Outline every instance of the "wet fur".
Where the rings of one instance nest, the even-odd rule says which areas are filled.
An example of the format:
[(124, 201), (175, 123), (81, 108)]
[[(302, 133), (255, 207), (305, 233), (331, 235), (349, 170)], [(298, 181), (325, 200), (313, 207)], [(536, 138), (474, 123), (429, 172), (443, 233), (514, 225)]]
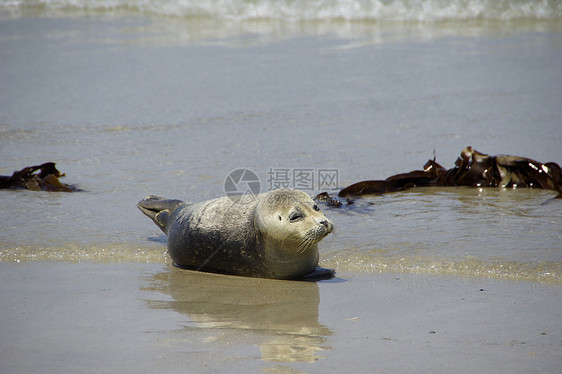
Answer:
[(333, 225), (321, 212), (312, 199), (305, 193), (295, 190), (278, 190), (259, 195), (250, 203), (237, 203), (226, 197), (193, 204), (151, 196), (137, 203), (140, 210), (154, 221), (168, 236), (168, 251), (177, 266), (199, 270), (268, 278), (298, 278), (314, 271), (318, 263), (318, 242), (333, 230)]

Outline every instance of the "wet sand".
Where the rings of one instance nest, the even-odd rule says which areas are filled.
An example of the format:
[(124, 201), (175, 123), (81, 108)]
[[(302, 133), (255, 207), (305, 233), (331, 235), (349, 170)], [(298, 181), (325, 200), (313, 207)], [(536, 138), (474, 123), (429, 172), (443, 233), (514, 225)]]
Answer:
[(0, 314), (2, 372), (7, 373), (104, 373), (253, 372), (321, 372), (440, 373), (490, 373), (500, 371), (512, 373), (556, 373), (562, 358), (562, 321), (559, 286), (498, 280), (388, 273), (364, 276), (342, 273), (332, 280), (315, 282), (278, 281), (198, 273), (174, 268), (166, 264), (111, 264), (30, 262), (18, 264), (0, 264), (0, 291), (3, 299)]

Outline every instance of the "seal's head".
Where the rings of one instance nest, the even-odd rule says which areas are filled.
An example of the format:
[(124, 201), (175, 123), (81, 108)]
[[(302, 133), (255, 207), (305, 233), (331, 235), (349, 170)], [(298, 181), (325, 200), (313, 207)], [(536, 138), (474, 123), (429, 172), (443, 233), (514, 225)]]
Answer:
[(324, 215), (309, 195), (301, 191), (289, 189), (282, 189), (272, 191), (262, 196), (257, 206), (256, 222), (259, 230), (264, 235), (267, 242), (288, 255), (304, 255), (311, 249), (317, 251), (316, 244), (334, 230), (333, 225)]

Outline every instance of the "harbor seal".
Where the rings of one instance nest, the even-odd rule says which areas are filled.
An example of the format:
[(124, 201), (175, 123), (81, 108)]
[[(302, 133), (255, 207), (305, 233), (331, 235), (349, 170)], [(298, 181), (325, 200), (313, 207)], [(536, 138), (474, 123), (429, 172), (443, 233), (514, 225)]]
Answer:
[(319, 261), (318, 243), (327, 235), (333, 231), (333, 225), (324, 215), (310, 196), (301, 191), (289, 189), (281, 189), (257, 195), (251, 202), (233, 201), (228, 196), (197, 203), (189, 203), (178, 200), (169, 200), (153, 195), (147, 197), (137, 203), (138, 208), (153, 221), (168, 237), (168, 252), (176, 266), (205, 271), (265, 278), (290, 279), (303, 277), (315, 271)]

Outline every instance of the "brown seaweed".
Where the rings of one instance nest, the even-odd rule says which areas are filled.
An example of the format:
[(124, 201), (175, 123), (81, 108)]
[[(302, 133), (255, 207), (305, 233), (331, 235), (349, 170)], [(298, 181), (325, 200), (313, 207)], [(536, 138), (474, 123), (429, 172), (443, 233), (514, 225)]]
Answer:
[[(348, 199), (370, 194), (380, 194), (405, 190), (411, 188), (425, 186), (459, 186), (516, 188), (520, 187), (549, 189), (559, 192), (558, 198), (562, 197), (562, 172), (560, 166), (555, 162), (541, 163), (525, 157), (500, 155), (493, 156), (479, 152), (471, 147), (466, 147), (462, 151), (453, 168), (446, 169), (436, 162), (435, 158), (426, 162), (424, 169), (394, 175), (384, 180), (368, 180), (355, 183), (343, 189), (338, 193), (339, 197)], [(325, 192), (317, 196), (317, 200), (332, 206), (340, 206), (341, 202)], [(339, 201), (340, 205), (335, 204), (334, 201)]]
[(63, 177), (66, 175), (55, 168), (55, 163), (51, 162), (47, 162), (40, 165), (26, 167), (18, 171), (16, 171), (10, 176), (0, 176), (0, 189), (26, 189), (34, 191), (68, 192), (82, 191), (80, 189), (74, 186), (66, 184), (60, 182), (59, 178)]
[(320, 202), (333, 207), (339, 207), (343, 205), (343, 203), (336, 198), (331, 196), (326, 192), (324, 192), (319, 194), (313, 199), (319, 202)]

